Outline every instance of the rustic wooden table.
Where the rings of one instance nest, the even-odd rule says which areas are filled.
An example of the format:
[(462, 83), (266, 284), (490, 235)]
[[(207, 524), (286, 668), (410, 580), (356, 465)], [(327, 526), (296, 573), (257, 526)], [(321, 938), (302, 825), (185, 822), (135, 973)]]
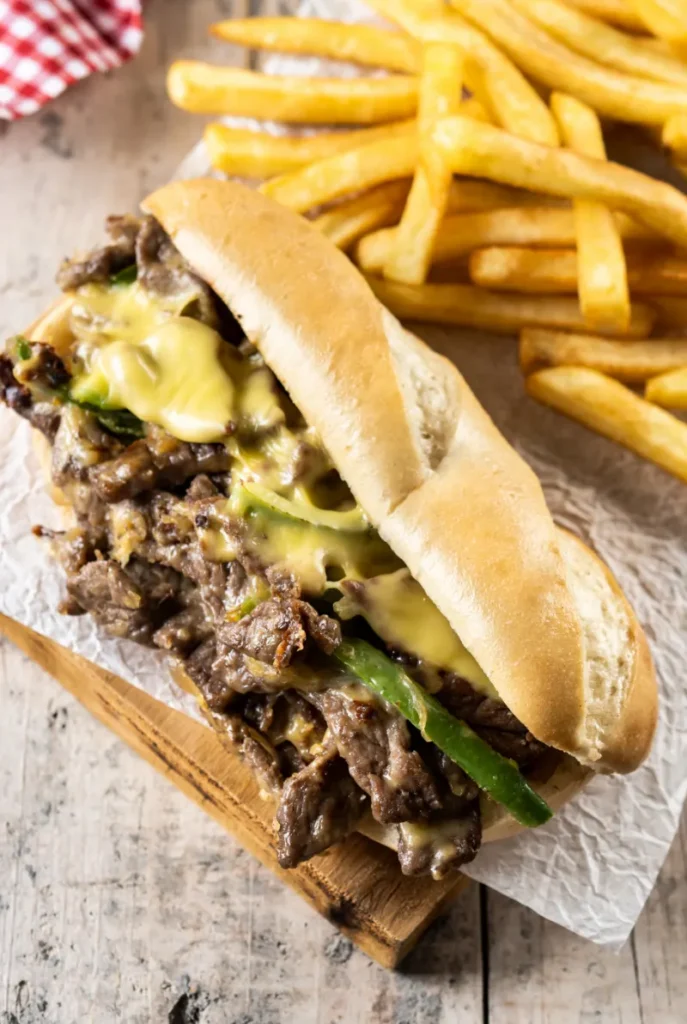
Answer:
[[(381, 970), (275, 880), (208, 817), (131, 752), (7, 642), (0, 652), (0, 1024), (152, 1024), (442, 1024), (574, 1024), (683, 1024), (687, 1018), (687, 817), (630, 943), (618, 957), (582, 941), (506, 899), (473, 886), (431, 930), (398, 973)], [(30, 321), (52, 293), (54, 268), (64, 252), (90, 244), (107, 212), (130, 209), (140, 196), (166, 179), (199, 134), (200, 121), (170, 108), (163, 91), (165, 67), (172, 58), (221, 52), (222, 60), (245, 61), (245, 54), (207, 42), (204, 27), (216, 18), (247, 12), (248, 4), (229, 0), (151, 0), (146, 6), (146, 39), (140, 58), (119, 72), (78, 85), (37, 116), (10, 126), (0, 122), (0, 295), (0, 335), (5, 336)]]

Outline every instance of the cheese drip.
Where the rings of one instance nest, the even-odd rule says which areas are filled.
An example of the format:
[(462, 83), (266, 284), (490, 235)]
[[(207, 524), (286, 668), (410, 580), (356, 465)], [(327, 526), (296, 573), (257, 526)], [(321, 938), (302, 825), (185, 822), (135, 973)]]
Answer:
[[(328, 491), (327, 480), (332, 467), (311, 427), (286, 425), (287, 417), (272, 374), (259, 355), (242, 357), (214, 329), (183, 314), (194, 295), (160, 296), (149, 292), (137, 282), (128, 286), (87, 284), (76, 291), (70, 317), (75, 341), (69, 354), (73, 398), (102, 408), (128, 409), (145, 422), (157, 424), (182, 441), (225, 442), (233, 458), (230, 497), (216, 504), (207, 526), (197, 528), (201, 545), (207, 559), (227, 562), (236, 559), (240, 547), (247, 548), (265, 565), (276, 565), (293, 574), (309, 596), (320, 597), (337, 589), (343, 595), (333, 609), (344, 620), (362, 616), (386, 644), (416, 657), (425, 671), (447, 670), (467, 679), (478, 692), (497, 698), (495, 690), (445, 618), (374, 529), (341, 481)], [(317, 457), (316, 470), (294, 480), (291, 465), (303, 443)], [(239, 518), (248, 528), (239, 538), (232, 524)], [(320, 508), (322, 494), (331, 496), (331, 506)], [(246, 614), (260, 598), (246, 603)]]

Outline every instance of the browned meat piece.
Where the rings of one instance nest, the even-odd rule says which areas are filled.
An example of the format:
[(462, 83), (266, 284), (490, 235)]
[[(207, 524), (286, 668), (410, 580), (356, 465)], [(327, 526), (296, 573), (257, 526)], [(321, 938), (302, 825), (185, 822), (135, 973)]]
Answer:
[(423, 753), (426, 761), (433, 770), (441, 789), (441, 801), (444, 814), (451, 817), (460, 815), (466, 811), (469, 807), (479, 796), (479, 788), (466, 774), (462, 769), (445, 754), (436, 747), (427, 743), (423, 748)]
[(93, 250), (82, 259), (67, 259), (63, 261), (56, 278), (58, 286), (64, 291), (73, 290), (88, 282), (107, 282), (112, 275), (135, 263), (135, 243), (141, 224), (140, 218), (130, 215), (107, 217), (106, 230), (111, 242)]
[(449, 711), (458, 718), (467, 721), (471, 721), (475, 713), (485, 698), (480, 694), (464, 679), (454, 674), (447, 674), (443, 677), (443, 684), (436, 696)]
[(435, 696), (455, 715), (465, 721), (495, 749), (506, 757), (513, 759), (521, 766), (530, 765), (545, 752), (546, 747), (532, 736), (513, 714), (501, 701), (485, 697), (474, 690), (468, 682), (454, 675), (450, 675), (445, 678), (443, 687)]
[(399, 826), (399, 836), (398, 855), (403, 873), (407, 875), (419, 875), (431, 873), (435, 878), (440, 878), (449, 872), (474, 859), (480, 847), (482, 833), (479, 806), (475, 807), (458, 818), (419, 824), (407, 823)]
[(58, 532), (37, 525), (33, 530), (34, 535), (51, 541), (53, 554), (68, 574), (72, 575), (78, 572), (93, 556), (93, 552), (88, 532), (80, 527), (75, 527), (66, 531)]
[(86, 482), (91, 472), (99, 465), (117, 458), (122, 449), (121, 443), (110, 434), (103, 430), (97, 420), (92, 414), (73, 405), (68, 405), (63, 408), (58, 429), (54, 439), (52, 451), (52, 480), (58, 487), (63, 487), (75, 481)]
[(304, 602), (300, 602), (301, 612), (305, 619), (308, 633), (323, 652), (328, 655), (333, 653), (341, 642), (341, 627), (338, 621), (326, 615), (321, 615), (310, 605)]
[(152, 216), (143, 218), (136, 240), (135, 250), (138, 278), (147, 290), (163, 295), (189, 294), (189, 307), (183, 312), (212, 326), (217, 324), (217, 309), (212, 291), (190, 268), (161, 226)]
[(278, 856), (280, 865), (285, 868), (293, 867), (340, 841), (354, 829), (365, 809), (367, 798), (350, 777), (345, 761), (334, 750), (328, 750), (285, 781), (276, 817), (278, 828)]
[(19, 383), (14, 376), (13, 369), (13, 364), (10, 358), (5, 355), (0, 355), (0, 401), (4, 402), (8, 407), (28, 421), (34, 427), (39, 430), (52, 442), (58, 429), (60, 420), (60, 407), (50, 402), (41, 401), (35, 402), (29, 388)]
[(150, 643), (153, 633), (174, 610), (174, 602), (179, 590), (179, 577), (172, 570), (133, 563), (125, 570), (115, 562), (99, 560), (88, 563), (67, 581), (68, 594), (83, 609), (92, 614), (97, 623), (113, 636), (132, 639), (140, 643)]
[(134, 497), (158, 487), (176, 486), (199, 474), (222, 472), (229, 468), (230, 456), (222, 444), (195, 444), (178, 441), (161, 431), (152, 430), (147, 437), (139, 440), (130, 445), (115, 458), (92, 473), (91, 478), (94, 488), (103, 501), (111, 503)]
[(370, 796), (373, 816), (381, 823), (394, 823), (425, 817), (441, 808), (441, 799), (437, 784), (418, 753), (411, 749), (409, 732), (406, 722), (397, 712), (387, 709), (373, 699), (358, 700), (350, 698), (331, 688), (321, 693), (312, 693), (307, 696), (323, 714), (339, 752), (346, 761), (353, 779)]
[(69, 383), (71, 377), (63, 362), (51, 346), (37, 342), (30, 342), (31, 358), (18, 365), (16, 374), (22, 384), (26, 385), (34, 394), (35, 399), (48, 399), (52, 397)]
[(300, 602), (294, 600), (272, 599), (263, 602), (249, 614), (236, 623), (223, 625), (218, 631), (220, 650), (225, 649), (242, 653), (280, 669), (290, 663), (294, 654), (303, 649), (306, 639), (306, 632), (301, 621)]
[(476, 732), (497, 752), (514, 761), (521, 767), (529, 766), (548, 750), (545, 745), (534, 738), (531, 733), (524, 731), (518, 733), (507, 730), (475, 728)]
[(197, 607), (189, 607), (171, 616), (154, 634), (152, 638), (154, 645), (162, 649), (168, 650), (180, 655), (187, 655), (201, 643), (207, 639), (211, 632), (211, 627), (201, 609)]
[(208, 475), (200, 474), (192, 479), (186, 494), (186, 500), (193, 502), (218, 497), (221, 493)]

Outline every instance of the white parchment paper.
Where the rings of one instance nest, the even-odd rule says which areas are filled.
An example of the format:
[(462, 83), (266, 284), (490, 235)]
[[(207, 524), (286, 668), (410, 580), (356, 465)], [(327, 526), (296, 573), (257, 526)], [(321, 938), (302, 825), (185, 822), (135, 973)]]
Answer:
[[(419, 329), (420, 334), (455, 361), (499, 427), (539, 475), (555, 518), (587, 540), (608, 562), (624, 588), (648, 634), (661, 682), (661, 714), (655, 746), (649, 761), (630, 777), (598, 777), (547, 826), (502, 843), (485, 846), (466, 873), (587, 939), (618, 948), (625, 942), (651, 889), (677, 829), (687, 789), (687, 689), (684, 666), (687, 661), (687, 487), (603, 439), (535, 404), (524, 395), (513, 341), (466, 332)], [(63, 591), (61, 571), (50, 562), (46, 547), (31, 535), (31, 524), (58, 525), (59, 521), (33, 455), (29, 427), (2, 407), (0, 411), (0, 611), (89, 658), (166, 703), (200, 719), (194, 700), (175, 685), (160, 654), (102, 636), (88, 617), (64, 618), (55, 611)], [(362, 4), (340, 0), (311, 0), (300, 7), (302, 12), (346, 20), (370, 19)], [(321, 73), (323, 63), (270, 57), (265, 68), (293, 73)], [(197, 147), (179, 171), (183, 177), (209, 169), (202, 147)]]

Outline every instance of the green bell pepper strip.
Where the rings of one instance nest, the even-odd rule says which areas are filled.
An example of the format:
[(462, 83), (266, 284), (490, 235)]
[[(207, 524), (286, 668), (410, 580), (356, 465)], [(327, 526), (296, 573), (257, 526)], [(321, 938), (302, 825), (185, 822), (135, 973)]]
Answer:
[(364, 641), (344, 639), (334, 653), (335, 657), (369, 689), (394, 707), (419, 730), (425, 739), (433, 743), (465, 771), (474, 782), (507, 810), (522, 826), (533, 827), (543, 824), (552, 817), (552, 811), (546, 803), (529, 785), (515, 764), (495, 751), (464, 722), (455, 717), (383, 653)]
[(135, 263), (126, 267), (110, 276), (110, 284), (117, 286), (124, 286), (134, 283), (137, 279), (137, 266)]

